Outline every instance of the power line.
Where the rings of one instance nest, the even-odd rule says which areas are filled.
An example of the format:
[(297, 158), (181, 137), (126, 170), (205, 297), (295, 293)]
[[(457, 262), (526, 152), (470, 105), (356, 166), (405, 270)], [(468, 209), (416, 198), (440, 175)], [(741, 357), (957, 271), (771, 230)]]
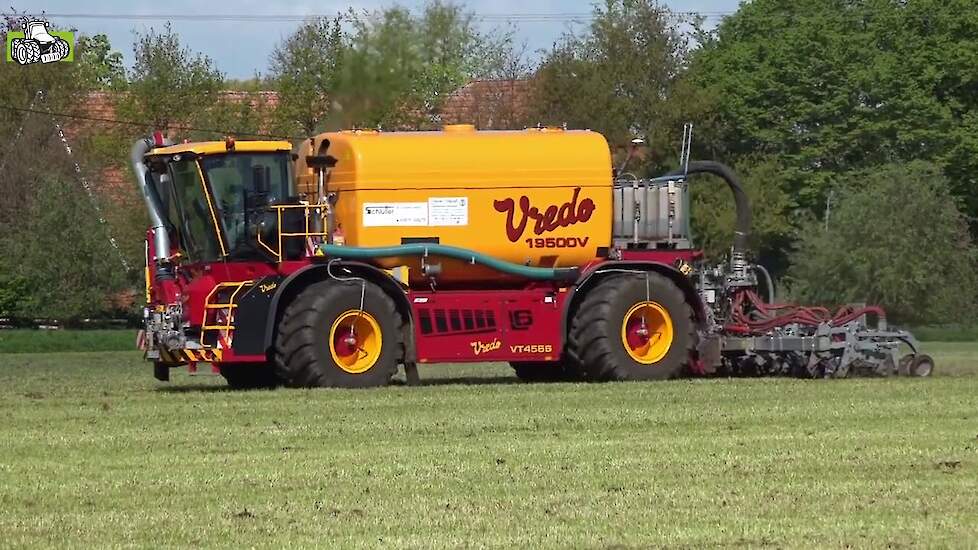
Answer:
[[(145, 14), (121, 13), (37, 13), (32, 15), (71, 19), (157, 21), (224, 22), (300, 22), (311, 19), (341, 15), (337, 14), (312, 13), (299, 15), (295, 14), (222, 14), (218, 13), (208, 14), (165, 13)], [(596, 14), (589, 12), (565, 12), (561, 13), (473, 13), (473, 19), (483, 22), (544, 23), (575, 22), (585, 22), (595, 20)], [(668, 14), (683, 17), (722, 18), (736, 13), (732, 11), (669, 11)]]
[[(105, 123), (158, 130), (154, 124), (144, 122), (106, 118), (29, 108), (18, 107), (10, 105), (0, 105), (0, 109), (28, 114), (37, 114), (55, 117)], [(186, 131), (192, 131), (229, 136), (241, 136), (285, 140), (301, 140), (305, 138), (264, 133), (241, 132), (226, 130), (206, 129), (183, 125), (170, 124), (166, 129)]]

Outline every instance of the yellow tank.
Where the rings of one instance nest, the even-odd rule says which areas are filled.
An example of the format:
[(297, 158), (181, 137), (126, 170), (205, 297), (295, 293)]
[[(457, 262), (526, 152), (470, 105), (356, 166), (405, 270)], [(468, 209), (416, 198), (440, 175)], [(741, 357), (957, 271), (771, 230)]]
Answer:
[[(338, 161), (327, 177), (326, 189), (339, 195), (334, 212), (347, 246), (374, 247), (430, 242), (470, 249), (508, 262), (539, 267), (574, 267), (595, 259), (599, 248), (609, 247), (612, 237), (612, 167), (609, 147), (604, 137), (595, 132), (552, 129), (532, 129), (521, 131), (478, 131), (467, 125), (456, 125), (437, 132), (402, 132), (352, 131), (322, 134), (305, 142), (299, 152), (296, 170), (299, 192), (314, 201), (317, 187), (315, 172), (305, 164), (306, 155), (330, 155)], [(499, 276), (494, 272), (453, 261), (440, 261), (443, 270), (438, 282), (486, 279)], [(384, 262), (385, 267), (408, 266), (412, 281), (422, 281), (417, 258), (397, 258)]]

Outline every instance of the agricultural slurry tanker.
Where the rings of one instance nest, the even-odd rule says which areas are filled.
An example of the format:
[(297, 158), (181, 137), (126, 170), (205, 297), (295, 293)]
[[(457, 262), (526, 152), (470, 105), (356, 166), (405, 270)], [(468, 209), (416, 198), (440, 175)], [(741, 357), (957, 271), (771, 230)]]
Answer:
[[(419, 363), (509, 362), (523, 380), (651, 380), (690, 374), (778, 374), (826, 377), (855, 373), (929, 375), (934, 365), (908, 333), (887, 330), (883, 311), (875, 307), (846, 307), (838, 311), (771, 304), (772, 284), (764, 269), (747, 261), (751, 206), (734, 172), (714, 162), (689, 162), (682, 170), (653, 180), (615, 179), (608, 145), (600, 133), (554, 129), (487, 133), (461, 124), (436, 132), (402, 133), (355, 131), (322, 134), (303, 142), (295, 155), (289, 142), (232, 140), (171, 145), (158, 136), (135, 143), (131, 158), (153, 222), (146, 239), (147, 302), (144, 347), (159, 379), (166, 380), (172, 367), (199, 362), (213, 362), (232, 386), (314, 386), (367, 387), (387, 384), (401, 364), (412, 381)], [(716, 175), (728, 184), (737, 208), (737, 227), (729, 261), (711, 266), (690, 243), (687, 177), (703, 173)]]

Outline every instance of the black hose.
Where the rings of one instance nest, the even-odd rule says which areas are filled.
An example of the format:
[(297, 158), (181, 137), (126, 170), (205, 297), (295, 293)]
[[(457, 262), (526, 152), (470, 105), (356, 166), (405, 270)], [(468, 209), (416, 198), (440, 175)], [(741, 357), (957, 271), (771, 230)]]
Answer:
[[(748, 247), (748, 241), (752, 220), (752, 215), (750, 201), (738, 177), (730, 167), (715, 161), (690, 161), (686, 173), (691, 174), (708, 173), (718, 176), (726, 182), (733, 193), (736, 213), (736, 219), (733, 252), (746, 254)], [(667, 176), (680, 176), (684, 174), (684, 170), (680, 169), (667, 174)]]

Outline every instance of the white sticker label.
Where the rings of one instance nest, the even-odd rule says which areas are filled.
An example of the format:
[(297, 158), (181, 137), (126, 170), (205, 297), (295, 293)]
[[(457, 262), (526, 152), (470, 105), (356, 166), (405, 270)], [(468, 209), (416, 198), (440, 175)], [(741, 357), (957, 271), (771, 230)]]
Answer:
[(428, 202), (429, 218), (429, 222), (431, 226), (468, 226), (468, 197), (440, 197), (438, 198), (429, 198)]
[(368, 227), (397, 226), (427, 226), (429, 221), (428, 216), (428, 203), (365, 203), (363, 207), (363, 226)]
[(710, 304), (716, 303), (716, 291), (713, 289), (709, 289), (705, 291), (705, 301)]

